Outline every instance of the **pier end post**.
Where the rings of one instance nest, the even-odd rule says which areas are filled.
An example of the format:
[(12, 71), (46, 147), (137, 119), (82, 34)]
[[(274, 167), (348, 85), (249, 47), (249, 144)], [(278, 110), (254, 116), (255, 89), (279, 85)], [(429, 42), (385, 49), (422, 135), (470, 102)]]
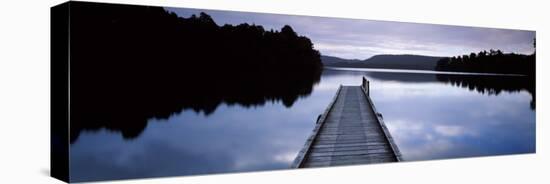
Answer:
[(362, 87), (368, 97), (370, 95), (369, 92), (369, 82), (367, 78), (363, 76), (362, 81)]

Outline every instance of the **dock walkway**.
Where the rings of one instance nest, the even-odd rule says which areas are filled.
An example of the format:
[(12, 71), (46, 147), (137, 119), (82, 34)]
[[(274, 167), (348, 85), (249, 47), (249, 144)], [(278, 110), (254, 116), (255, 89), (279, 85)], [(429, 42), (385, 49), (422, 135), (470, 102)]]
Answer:
[(380, 163), (387, 162), (396, 162), (401, 160), (401, 155), (382, 119), (382, 115), (377, 112), (369, 96), (369, 81), (363, 77), (363, 82), (361, 86), (340, 86), (333, 100), (329, 105), (326, 110), (318, 119), (317, 124), (312, 134), (308, 139), (292, 165), (293, 168), (321, 167), (328, 166)]

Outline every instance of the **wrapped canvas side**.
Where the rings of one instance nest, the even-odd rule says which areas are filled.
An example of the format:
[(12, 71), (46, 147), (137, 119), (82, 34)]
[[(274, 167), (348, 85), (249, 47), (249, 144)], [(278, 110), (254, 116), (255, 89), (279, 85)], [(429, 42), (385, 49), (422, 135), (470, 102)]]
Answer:
[(69, 182), (69, 123), (70, 117), (69, 104), (70, 100), (69, 81), (69, 62), (70, 58), (69, 43), (70, 42), (69, 35), (70, 30), (69, 26), (70, 2), (58, 5), (51, 8), (51, 83), (51, 143), (50, 147), (51, 165), (51, 176), (65, 182)]

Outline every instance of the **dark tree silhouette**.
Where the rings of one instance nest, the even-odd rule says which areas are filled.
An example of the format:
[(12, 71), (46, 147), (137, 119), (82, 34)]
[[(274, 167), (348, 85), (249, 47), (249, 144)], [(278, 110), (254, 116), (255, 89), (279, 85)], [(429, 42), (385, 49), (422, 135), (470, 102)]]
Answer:
[(464, 55), (456, 57), (449, 57), (440, 59), (437, 64), (435, 70), (444, 71), (470, 72), (489, 73), (518, 74), (534, 76), (535, 74), (535, 53), (527, 55), (512, 53), (505, 54), (499, 50), (492, 50), (488, 51), (482, 51), (478, 53), (471, 53), (468, 55)]
[(143, 132), (149, 118), (166, 118), (185, 109), (190, 109), (206, 115), (213, 113), (218, 105), (225, 103), (231, 105), (236, 104), (246, 107), (262, 105), (268, 102), (280, 102), (289, 108), (299, 97), (311, 94), (313, 85), (319, 81), (322, 70), (319, 51), (313, 49), (313, 45), (307, 37), (299, 36), (288, 24), (279, 31), (266, 31), (262, 26), (245, 24), (218, 26), (212, 18), (204, 12), (184, 19), (159, 7), (123, 5), (80, 2), (71, 2), (70, 43), (71, 56), (70, 81), (71, 122), (70, 131), (71, 142), (74, 142), (82, 130), (97, 130), (103, 128), (115, 131), (120, 131), (125, 138), (133, 138)]

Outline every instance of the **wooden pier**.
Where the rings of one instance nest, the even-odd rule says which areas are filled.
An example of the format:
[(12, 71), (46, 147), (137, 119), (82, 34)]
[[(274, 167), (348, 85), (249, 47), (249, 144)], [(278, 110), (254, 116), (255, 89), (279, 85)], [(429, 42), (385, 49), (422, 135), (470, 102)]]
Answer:
[(344, 165), (365, 164), (391, 162), (397, 162), (402, 160), (400, 153), (384, 123), (381, 114), (377, 112), (372, 101), (369, 96), (369, 81), (363, 76), (362, 86), (340, 86), (331, 102), (323, 114), (317, 119), (316, 126), (302, 149), (298, 154), (291, 167), (296, 168), (318, 167)]

